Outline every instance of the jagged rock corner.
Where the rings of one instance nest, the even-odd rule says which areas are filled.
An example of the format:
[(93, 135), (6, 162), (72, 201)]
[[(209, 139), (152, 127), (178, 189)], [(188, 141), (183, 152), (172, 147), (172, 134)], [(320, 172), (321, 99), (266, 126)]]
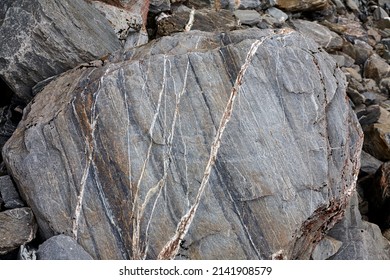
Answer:
[(170, 1), (166, 0), (132, 1), (111, 0), (85, 1), (5, 0), (0, 5), (0, 75), (1, 81), (0, 136), (2, 151), (0, 170), (0, 234), (0, 253), (4, 258), (39, 259), (390, 259), (390, 247), (386, 232), (390, 228), (388, 184), (390, 143), (386, 142), (390, 118), (387, 94), (389, 90), (388, 52), (390, 33), (385, 20), (390, 4), (378, 3), (367, 11), (361, 1), (238, 1)]

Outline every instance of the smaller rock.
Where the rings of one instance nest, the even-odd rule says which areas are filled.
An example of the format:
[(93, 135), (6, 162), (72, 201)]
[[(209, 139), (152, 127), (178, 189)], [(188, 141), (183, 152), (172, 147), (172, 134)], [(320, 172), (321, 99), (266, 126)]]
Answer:
[(383, 163), (383, 162), (377, 159), (368, 153), (364, 151), (362, 151), (361, 154), (361, 168), (360, 170), (366, 174), (375, 174), (375, 173)]
[(72, 238), (68, 236), (64, 235), (58, 235), (50, 238), (40, 245), (38, 250), (36, 253), (38, 260), (92, 260), (93, 258)]
[[(255, 9), (261, 6), (261, 1), (259, 0), (248, 0), (232, 1), (230, 0), (231, 4), (230, 7), (234, 7), (237, 9)], [(238, 8), (236, 5), (237, 1), (239, 3)]]
[(364, 89), (361, 91), (360, 92), (366, 91), (379, 92), (380, 92), (379, 88), (376, 81), (372, 79), (363, 78), (362, 84)]
[(361, 104), (365, 103), (365, 99), (363, 95), (361, 94), (356, 90), (352, 88), (347, 88), (347, 94), (348, 96), (351, 100), (355, 106), (361, 105)]
[(345, 6), (343, 2), (344, 1), (338, 0), (333, 0), (332, 2), (335, 4), (337, 13), (340, 14), (345, 14), (346, 7)]
[(379, 117), (378, 122), (367, 126), (363, 125), (364, 135), (365, 135), (363, 149), (378, 159), (384, 161), (390, 161), (390, 119), (388, 115), (390, 113), (383, 113), (384, 109), (380, 108), (380, 112), (381, 112)]
[(390, 78), (383, 78), (385, 79), (381, 79), (381, 81), (379, 83), (379, 87), (382, 93), (389, 94), (390, 94)]
[(378, 82), (382, 79), (390, 76), (390, 65), (382, 58), (378, 55), (374, 54), (369, 57), (365, 63), (364, 68), (364, 77), (373, 79)]
[(371, 43), (370, 45), (372, 46), (376, 45), (375, 44), (380, 42), (382, 37), (381, 36), (377, 30), (373, 28), (369, 27), (368, 28), (367, 33), (370, 39), (371, 37), (373, 41), (372, 45)]
[(24, 206), (24, 204), (19, 195), (14, 184), (11, 179), (12, 178), (8, 175), (4, 176), (0, 176), (0, 193), (2, 198), (4, 202), (4, 207), (7, 209), (19, 208)]
[(388, 112), (376, 104), (371, 106), (369, 106), (364, 110), (360, 110), (362, 111), (357, 112), (357, 116), (362, 127), (366, 127), (373, 124), (377, 122), (380, 117), (382, 111), (383, 112)]
[(146, 40), (137, 40), (139, 33), (143, 30), (145, 23), (141, 12), (143, 8), (140, 4), (135, 5), (135, 11), (133, 11), (98, 1), (92, 1), (92, 5), (104, 15), (115, 31), (117, 35), (118, 39), (124, 43), (128, 38), (135, 36), (137, 39), (128, 40), (135, 45), (130, 46), (128, 42), (127, 48), (135, 47), (144, 44)]
[(168, 11), (171, 9), (171, 5), (170, 0), (150, 0), (150, 4), (149, 9), (150, 12), (156, 14), (162, 12)]
[(347, 77), (350, 76), (359, 82), (362, 82), (362, 77), (358, 71), (356, 69), (347, 67), (347, 68), (342, 69), (345, 71), (343, 71), (346, 75)]
[(266, 10), (267, 15), (268, 14), (274, 18), (279, 22), (277, 23), (283, 23), (288, 19), (288, 15), (279, 9), (274, 7), (272, 7)]
[(261, 17), (259, 13), (257, 11), (253, 10), (237, 10), (235, 11), (234, 12), (234, 16), (238, 19), (240, 24), (248, 25), (250, 26), (254, 26), (261, 21)]
[(354, 44), (348, 42), (343, 45), (342, 51), (354, 59), (356, 64), (364, 64), (369, 57), (373, 54), (374, 54), (373, 48), (367, 43), (363, 41), (359, 40), (354, 40)]
[(23, 244), (27, 243), (34, 239), (37, 229), (37, 225), (34, 218), (33, 214), (30, 208), (16, 208), (18, 209), (13, 209), (2, 212), (0, 212), (0, 255), (8, 253), (17, 248)]
[(376, 22), (376, 26), (381, 29), (386, 29), (390, 28), (390, 17), (386, 17), (382, 19), (381, 19)]
[(375, 9), (373, 13), (373, 16), (375, 20), (379, 20), (384, 19), (389, 16), (383, 8), (379, 7)]
[(383, 96), (374, 92), (368, 91), (365, 92), (363, 92), (362, 95), (363, 95), (365, 99), (364, 103), (368, 106), (370, 105), (379, 104), (387, 99)]
[(346, 54), (341, 52), (336, 52), (336, 54), (330, 54), (337, 63), (339, 67), (350, 67), (354, 65), (355, 60)]
[(313, 249), (312, 258), (314, 260), (323, 260), (327, 259), (337, 253), (341, 246), (342, 246), (342, 242), (329, 236), (325, 236), (316, 246), (314, 250)]
[(358, 4), (353, 0), (345, 0), (345, 3), (347, 7), (351, 10), (355, 12), (358, 12), (359, 10)]
[(315, 11), (325, 9), (328, 5), (328, 1), (326, 0), (277, 0), (276, 3), (276, 7), (277, 7), (283, 10), (291, 12), (296, 12)]
[(34, 248), (30, 248), (30, 246), (22, 244), (19, 249), (18, 255), (17, 259), (20, 260), (36, 260), (36, 251)]
[(292, 23), (296, 30), (311, 38), (328, 51), (332, 51), (339, 50), (343, 47), (343, 39), (339, 35), (332, 31), (327, 27), (319, 24), (315, 22), (312, 22), (304, 20), (293, 20)]

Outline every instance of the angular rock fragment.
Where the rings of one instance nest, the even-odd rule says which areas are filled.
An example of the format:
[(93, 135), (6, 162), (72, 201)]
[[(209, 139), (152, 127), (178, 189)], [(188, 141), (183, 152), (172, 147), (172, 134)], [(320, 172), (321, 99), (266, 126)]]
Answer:
[(125, 3), (129, 1), (125, 1), (108, 1), (106, 2), (98, 0), (96, 1), (91, 1), (92, 6), (101, 12), (112, 26), (119, 39), (127, 49), (141, 45), (148, 42), (148, 38), (146, 30), (146, 21), (149, 5), (148, 1), (131, 1), (131, 3)]
[(106, 19), (95, 9), (82, 0), (56, 0), (52, 1), (42, 0), (1, 0), (0, 8), (0, 76), (20, 98), (29, 101), (32, 97), (30, 88), (40, 81), (74, 67), (82, 62), (88, 62), (120, 49), (120, 44), (113, 30)]
[(40, 245), (38, 250), (36, 253), (38, 260), (92, 260), (93, 258), (72, 238), (68, 236), (64, 235), (58, 235), (50, 238)]
[(234, 15), (238, 20), (240, 25), (241, 24), (247, 25), (251, 26), (254, 26), (261, 21), (261, 17), (259, 13), (257, 11), (253, 10), (236, 10), (235, 12), (234, 10)]
[(328, 28), (317, 23), (304, 20), (293, 20), (292, 23), (295, 29), (316, 41), (317, 43), (329, 51), (333, 51), (341, 49), (343, 46), (343, 41), (341, 37), (334, 32), (328, 29)]
[(37, 230), (37, 226), (35, 221), (34, 216), (30, 208), (18, 208), (16, 209), (8, 210), (0, 213), (0, 255), (5, 254), (34, 239)]
[(326, 8), (328, 4), (328, 0), (277, 0), (276, 2), (276, 6), (281, 9), (284, 10), (291, 12), (296, 12), (311, 11), (320, 10)]
[(341, 246), (342, 246), (342, 242), (329, 236), (325, 236), (317, 245), (313, 251), (312, 255), (312, 259), (315, 260), (323, 260), (327, 259), (337, 253)]
[(363, 127), (365, 137), (364, 138), (364, 150), (372, 155), (378, 159), (384, 161), (390, 161), (390, 113), (386, 110), (380, 106), (373, 105), (368, 107), (367, 111), (363, 115), (359, 117), (359, 119)]
[[(212, 31), (229, 31), (237, 28), (237, 21), (233, 16), (232, 12), (225, 10), (216, 11), (207, 9), (201, 9), (199, 10), (195, 10), (194, 15), (194, 20), (192, 25), (191, 30)], [(157, 21), (157, 32), (158, 36), (166, 36), (175, 33), (179, 32), (183, 32), (186, 26), (189, 21), (190, 15), (190, 11), (185, 11), (181, 12), (177, 12), (172, 15), (168, 16), (162, 17)], [(258, 12), (252, 11), (250, 11), (256, 13)]]
[(314, 41), (288, 29), (275, 33), (271, 30), (250, 29), (223, 33), (211, 33), (196, 31), (184, 32), (160, 39), (111, 58), (103, 66), (73, 69), (48, 84), (25, 110), (25, 116), (3, 150), (5, 161), (25, 201), (34, 209), (44, 239), (63, 233), (74, 238), (94, 259), (140, 259), (171, 258), (202, 259), (271, 259), (274, 254), (289, 259), (309, 259), (315, 246), (343, 215), (349, 196), (355, 187), (362, 141), (361, 129), (345, 95), (346, 79), (334, 61)]
[(383, 163), (383, 162), (377, 159), (364, 151), (362, 151), (361, 156), (361, 172), (365, 173), (366, 174), (371, 174), (371, 175), (375, 173)]
[(161, 12), (168, 11), (171, 9), (171, 5), (170, 0), (150, 0), (150, 4), (149, 9), (151, 13), (155, 13), (156, 14)]
[(4, 202), (4, 207), (7, 209), (19, 208), (24, 206), (24, 204), (19, 195), (14, 184), (11, 179), (10, 176), (1, 176), (0, 179), (0, 194)]
[(378, 55), (374, 54), (369, 57), (365, 63), (364, 68), (364, 76), (367, 78), (371, 78), (379, 82), (381, 79), (390, 77), (390, 65), (382, 58)]

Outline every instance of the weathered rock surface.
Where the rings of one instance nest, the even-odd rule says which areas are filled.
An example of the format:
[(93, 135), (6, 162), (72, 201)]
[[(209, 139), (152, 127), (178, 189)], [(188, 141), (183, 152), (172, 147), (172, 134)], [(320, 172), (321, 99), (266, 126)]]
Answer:
[(390, 113), (386, 110), (380, 106), (369, 106), (367, 110), (367, 114), (363, 115), (360, 119), (364, 132), (365, 136), (364, 141), (364, 150), (372, 155), (378, 159), (384, 161), (389, 161), (390, 159)]
[(316, 42), (327, 50), (330, 51), (341, 49), (343, 45), (343, 41), (341, 37), (334, 32), (329, 30), (328, 28), (317, 23), (304, 20), (293, 20), (292, 23), (297, 31), (302, 33), (316, 41)]
[(364, 151), (362, 151), (361, 156), (361, 172), (365, 173), (366, 174), (372, 174), (376, 173), (376, 172), (383, 163), (384, 162), (382, 162)]
[[(237, 28), (237, 22), (232, 13), (232, 12), (225, 10), (216, 11), (207, 9), (201, 9), (194, 12), (194, 17), (193, 24), (190, 30), (213, 31), (229, 31)], [(181, 12), (177, 12), (172, 15), (163, 17), (157, 22), (157, 32), (158, 36), (166, 36), (175, 33), (179, 32), (183, 32), (190, 19), (190, 11), (183, 11)]]
[(38, 250), (36, 253), (38, 260), (92, 260), (93, 258), (72, 238), (68, 236), (64, 235), (58, 235), (50, 238), (40, 245)]
[(90, 61), (103, 56), (120, 48), (120, 44), (113, 30), (106, 19), (95, 9), (82, 0), (62, 0), (58, 1), (38, 0), (3, 0), (0, 4), (0, 77), (4, 79), (17, 96), (28, 102), (31, 98), (31, 87), (40, 81), (74, 67), (81, 62)]
[(11, 176), (1, 176), (0, 179), (0, 195), (2, 198), (4, 202), (4, 207), (8, 209), (18, 208), (24, 206), (24, 204), (21, 200), (19, 195), (10, 177)]
[(342, 242), (331, 237), (327, 236), (325, 236), (317, 245), (313, 251), (312, 255), (312, 259), (317, 260), (323, 260), (327, 259), (337, 253), (341, 246), (342, 246)]
[(334, 227), (329, 233), (330, 236), (342, 242), (343, 244), (337, 253), (329, 259), (342, 260), (373, 260), (390, 259), (390, 243), (381, 233), (380, 228), (376, 225), (362, 220), (361, 215), (358, 209), (358, 201), (356, 192), (355, 192), (348, 207), (344, 218), (337, 224)]
[(345, 96), (345, 77), (332, 59), (313, 41), (289, 30), (283, 30), (279, 33), (250, 29), (225, 33), (187, 32), (166, 37), (113, 58), (102, 67), (79, 68), (69, 71), (47, 85), (26, 108), (24, 118), (3, 150), (5, 161), (25, 201), (33, 208), (44, 239), (62, 233), (72, 236), (93, 258), (102, 259), (178, 258), (199, 259), (270, 259), (275, 252), (287, 259), (308, 259), (315, 246), (342, 216), (357, 177), (362, 139), (360, 127)]
[(292, 12), (296, 12), (311, 11), (318, 10), (326, 8), (328, 4), (328, 0), (276, 0), (276, 6), (281, 9)]
[(19, 208), (15, 209), (0, 212), (0, 255), (5, 254), (17, 248), (21, 245), (31, 241), (35, 236), (37, 228), (37, 225), (35, 221), (34, 216), (30, 208)]
[(379, 82), (381, 79), (390, 77), (390, 65), (382, 58), (378, 55), (374, 54), (369, 57), (365, 63), (364, 68), (364, 76), (367, 78), (371, 78)]

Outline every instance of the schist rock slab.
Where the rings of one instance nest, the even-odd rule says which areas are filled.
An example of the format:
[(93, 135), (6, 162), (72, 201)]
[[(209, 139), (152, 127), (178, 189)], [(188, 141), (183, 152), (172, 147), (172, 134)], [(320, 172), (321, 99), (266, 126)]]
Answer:
[(346, 78), (328, 54), (313, 41), (285, 28), (278, 33), (268, 30), (249, 29), (223, 33), (192, 31), (165, 37), (111, 58), (101, 67), (76, 68), (61, 75), (45, 87), (27, 107), (22, 121), (3, 149), (3, 156), (24, 200), (33, 208), (44, 239), (62, 233), (71, 236), (95, 259), (271, 259), (274, 254), (289, 259), (308, 259), (316, 245), (342, 216), (357, 179), (362, 141), (362, 131), (346, 97)]

